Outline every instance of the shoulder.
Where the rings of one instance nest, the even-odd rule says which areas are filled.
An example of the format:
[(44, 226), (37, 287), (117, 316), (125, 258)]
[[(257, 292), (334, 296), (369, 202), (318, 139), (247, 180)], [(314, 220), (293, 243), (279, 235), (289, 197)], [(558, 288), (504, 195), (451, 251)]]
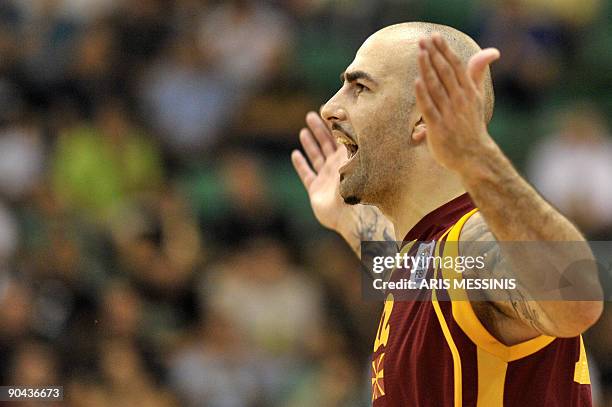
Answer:
[[(493, 298), (489, 298), (489, 292), (485, 290), (479, 293), (477, 301), (469, 295), (471, 305), (478, 318), (487, 331), (497, 340), (505, 344), (514, 344), (537, 337), (539, 333), (534, 327), (527, 324), (521, 316), (529, 313), (531, 302), (524, 299), (520, 301), (511, 301), (509, 295), (507, 300), (501, 300), (504, 294), (498, 294)], [(464, 223), (459, 234), (458, 254), (462, 256), (485, 256), (484, 267), (477, 269), (473, 268), (464, 270), (463, 277), (467, 279), (481, 278), (486, 279), (499, 279), (508, 277), (510, 269), (497, 241), (481, 213), (475, 212)]]
[(459, 242), (466, 242), (481, 241), (484, 239), (495, 239), (487, 224), (484, 218), (479, 211), (477, 211), (468, 218), (462, 226), (459, 236)]

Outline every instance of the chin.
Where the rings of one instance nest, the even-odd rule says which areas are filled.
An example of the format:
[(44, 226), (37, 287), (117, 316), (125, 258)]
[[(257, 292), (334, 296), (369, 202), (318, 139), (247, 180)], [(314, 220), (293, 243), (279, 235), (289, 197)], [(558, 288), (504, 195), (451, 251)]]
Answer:
[(356, 183), (354, 178), (344, 177), (343, 178), (340, 183), (340, 194), (346, 204), (350, 205), (354, 205), (362, 203), (362, 194), (360, 193), (362, 189)]

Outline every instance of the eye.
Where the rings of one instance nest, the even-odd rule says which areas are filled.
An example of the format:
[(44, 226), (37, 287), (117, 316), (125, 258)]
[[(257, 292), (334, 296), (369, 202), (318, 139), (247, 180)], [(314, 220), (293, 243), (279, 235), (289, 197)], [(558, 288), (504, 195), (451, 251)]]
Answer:
[(366, 87), (366, 86), (362, 84), (357, 82), (356, 84), (355, 82), (356, 94), (358, 95), (364, 91), (370, 90)]

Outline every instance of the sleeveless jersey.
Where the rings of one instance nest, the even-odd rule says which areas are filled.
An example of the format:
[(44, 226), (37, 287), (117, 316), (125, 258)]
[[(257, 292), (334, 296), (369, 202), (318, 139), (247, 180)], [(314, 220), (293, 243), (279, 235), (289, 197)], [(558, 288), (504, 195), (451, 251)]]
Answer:
[[(466, 294), (440, 289), (430, 291), (417, 301), (396, 301), (392, 293), (388, 293), (375, 340), (371, 366), (371, 378), (373, 407), (397, 407), (401, 406), (422, 407), (556, 407), (591, 406), (591, 391), (585, 349), (581, 336), (570, 338), (556, 338), (542, 335), (522, 343), (508, 346), (495, 339), (479, 321), (469, 300), (449, 300)], [(413, 256), (422, 247), (432, 247), (436, 254), (446, 256), (457, 256), (457, 242), (463, 225), (476, 210), (469, 196), (464, 194), (426, 215), (406, 236), (402, 252)], [(426, 273), (429, 278), (449, 277), (448, 270), (430, 268)]]

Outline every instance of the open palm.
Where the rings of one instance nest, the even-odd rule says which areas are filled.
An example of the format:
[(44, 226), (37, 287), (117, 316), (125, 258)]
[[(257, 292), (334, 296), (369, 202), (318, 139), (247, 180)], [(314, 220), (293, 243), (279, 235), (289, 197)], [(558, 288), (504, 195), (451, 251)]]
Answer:
[(343, 213), (349, 207), (344, 202), (339, 193), (339, 169), (347, 159), (347, 155), (345, 147), (336, 143), (327, 127), (320, 116), (314, 112), (309, 112), (306, 116), (307, 128), (302, 129), (300, 133), (300, 141), (308, 158), (308, 161), (299, 150), (294, 150), (291, 156), (294, 167), (307, 191), (314, 214), (318, 221), (325, 227), (336, 230)]

